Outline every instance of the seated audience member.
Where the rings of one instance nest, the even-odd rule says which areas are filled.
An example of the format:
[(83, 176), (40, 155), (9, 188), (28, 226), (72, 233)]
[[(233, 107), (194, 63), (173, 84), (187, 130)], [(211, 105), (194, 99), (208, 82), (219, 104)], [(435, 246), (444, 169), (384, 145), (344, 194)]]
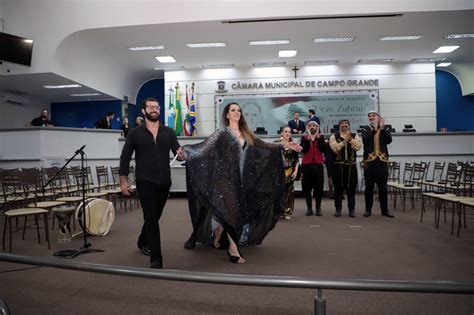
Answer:
[(108, 112), (106, 116), (101, 118), (95, 122), (94, 127), (98, 129), (112, 129), (111, 123), (114, 118), (115, 114), (114, 112)]
[(127, 135), (130, 129), (129, 122), (129, 121), (127, 117), (124, 117), (123, 119), (123, 123), (120, 128), (121, 129), (123, 133), (123, 137), (127, 137)]
[(291, 133), (294, 134), (301, 134), (305, 132), (306, 131), (305, 122), (299, 119), (299, 112), (294, 112), (293, 116), (293, 120), (288, 121), (288, 127), (292, 128), (291, 129)]
[(144, 121), (143, 117), (139, 116), (137, 116), (135, 122), (135, 127), (136, 127), (140, 126), (143, 122)]
[(39, 117), (34, 118), (30, 123), (26, 124), (26, 126), (43, 126), (52, 127), (53, 125), (51, 121), (49, 120), (48, 115), (48, 111), (45, 109), (44, 109)]

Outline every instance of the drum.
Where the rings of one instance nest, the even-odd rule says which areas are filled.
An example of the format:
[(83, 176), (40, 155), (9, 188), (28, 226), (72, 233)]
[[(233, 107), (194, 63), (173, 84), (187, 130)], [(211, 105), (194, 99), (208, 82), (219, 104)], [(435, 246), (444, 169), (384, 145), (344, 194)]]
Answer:
[[(94, 235), (103, 236), (107, 235), (114, 221), (115, 217), (115, 210), (112, 202), (103, 199), (91, 198), (86, 200), (86, 204), (85, 208), (86, 212), (86, 220), (85, 229), (88, 234)], [(75, 213), (75, 217), (81, 227), (84, 228), (83, 223), (83, 215), (82, 211), (83, 207), (83, 202), (77, 208)]]

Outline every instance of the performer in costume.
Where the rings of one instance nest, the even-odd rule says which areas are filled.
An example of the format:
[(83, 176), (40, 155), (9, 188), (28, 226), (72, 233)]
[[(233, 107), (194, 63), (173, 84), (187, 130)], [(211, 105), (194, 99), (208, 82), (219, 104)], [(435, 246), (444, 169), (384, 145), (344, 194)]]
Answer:
[(229, 242), (229, 246), (227, 250), (229, 260), (234, 263), (242, 263), (246, 261), (239, 252), (239, 241), (247, 245), (258, 245), (275, 225), (283, 209), (284, 203), (284, 180), (282, 151), (284, 147), (298, 151), (302, 148), (296, 143), (291, 143), (280, 145), (266, 143), (255, 137), (248, 127), (240, 107), (237, 103), (230, 103), (223, 109), (222, 120), (225, 128), (218, 130), (202, 143), (191, 145), (187, 145), (178, 151), (180, 158), (186, 159), (188, 202), (194, 232), (185, 244), (185, 248), (190, 249), (194, 248), (196, 242), (206, 243), (212, 233), (211, 219), (213, 215), (223, 227), (222, 239), (216, 239), (220, 234), (215, 232), (214, 244)]
[(319, 133), (319, 124), (314, 121), (309, 121), (307, 125), (308, 134), (301, 138), (300, 142), (303, 149), (302, 170), (303, 176), (302, 183), (302, 187), (305, 197), (307, 205), (307, 210), (306, 215), (309, 216), (313, 214), (312, 207), (312, 195), (314, 190), (314, 196), (316, 203), (316, 215), (322, 217), (321, 206), (324, 184), (324, 167), (323, 169), (324, 158), (323, 154), (327, 150), (328, 146), (324, 139), (324, 136)]
[(339, 131), (330, 137), (330, 149), (334, 152), (333, 169), (333, 177), (335, 196), (335, 217), (341, 217), (342, 203), (344, 190), (347, 190), (348, 207), (350, 217), (355, 217), (355, 196), (358, 179), (356, 160), (357, 156), (356, 151), (360, 150), (362, 144), (358, 134), (351, 133), (350, 128), (350, 122), (346, 119), (339, 120)]
[(362, 129), (362, 136), (364, 148), (364, 158), (363, 162), (365, 170), (364, 172), (365, 182), (365, 196), (366, 210), (363, 217), (367, 217), (371, 215), (373, 202), (373, 190), (375, 183), (378, 187), (378, 194), (382, 215), (387, 217), (394, 218), (394, 215), (388, 210), (387, 199), (387, 191), (388, 171), (389, 155), (387, 145), (393, 141), (390, 132), (390, 128), (386, 127), (383, 119), (378, 112), (372, 111), (368, 113), (368, 117), (370, 124)]
[[(299, 163), (299, 157), (297, 152), (288, 148), (283, 150), (284, 158), (284, 163), (285, 185), (285, 207), (282, 216), (286, 219), (290, 221), (294, 210), (294, 182), (296, 179), (298, 173)], [(282, 129), (281, 136), (279, 143), (284, 144), (292, 141), (291, 134), (292, 130), (288, 125)]]

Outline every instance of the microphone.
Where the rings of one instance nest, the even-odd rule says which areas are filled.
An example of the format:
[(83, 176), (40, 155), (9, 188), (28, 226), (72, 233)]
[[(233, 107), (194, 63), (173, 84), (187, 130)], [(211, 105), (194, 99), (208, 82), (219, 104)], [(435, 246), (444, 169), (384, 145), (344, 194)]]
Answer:
[(86, 146), (87, 145), (83, 145), (82, 147), (75, 151), (75, 154), (77, 154), (81, 152), (82, 150), (83, 152), (83, 150)]

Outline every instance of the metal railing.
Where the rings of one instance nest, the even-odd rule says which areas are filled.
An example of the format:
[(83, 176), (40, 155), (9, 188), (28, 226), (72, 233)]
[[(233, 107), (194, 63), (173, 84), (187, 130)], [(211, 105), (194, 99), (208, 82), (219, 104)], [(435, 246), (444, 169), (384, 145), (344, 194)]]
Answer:
[(465, 294), (474, 294), (474, 283), (450, 281), (415, 281), (348, 279), (332, 280), (325, 280), (303, 277), (269, 276), (213, 273), (163, 269), (153, 269), (119, 266), (46, 258), (32, 257), (12, 254), (0, 253), (0, 261), (43, 266), (80, 271), (146, 278), (153, 278), (165, 280), (234, 285), (275, 287), (317, 289), (314, 303), (316, 315), (325, 314), (326, 302), (322, 293), (322, 289), (341, 290), (370, 291), (426, 293)]

